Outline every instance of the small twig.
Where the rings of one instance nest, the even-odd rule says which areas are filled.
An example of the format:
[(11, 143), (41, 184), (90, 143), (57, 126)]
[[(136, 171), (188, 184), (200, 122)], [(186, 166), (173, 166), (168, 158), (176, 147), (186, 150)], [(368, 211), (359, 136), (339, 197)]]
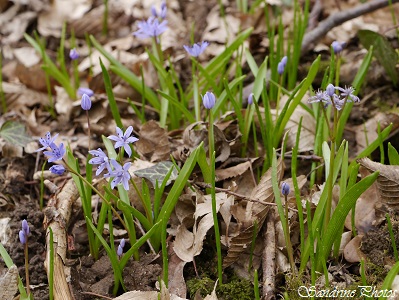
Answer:
[(102, 295), (96, 293), (90, 292), (81, 292), (81, 294), (94, 296), (97, 297), (101, 298), (102, 299), (106, 299), (113, 300), (113, 298)]
[[(319, 24), (316, 28), (306, 33), (303, 39), (302, 44), (302, 52), (305, 52), (313, 48), (315, 43), (321, 38), (327, 34), (331, 29), (337, 26), (342, 24), (347, 21), (368, 13), (372, 12), (378, 9), (388, 6), (390, 1), (386, 0), (375, 0), (359, 5), (353, 8), (338, 12), (331, 15), (328, 18), (321, 22)], [(391, 0), (392, 4), (399, 2), (399, 0)]]
[[(231, 195), (238, 197), (236, 198), (247, 200), (247, 201), (259, 203), (265, 205), (277, 206), (277, 204), (276, 203), (268, 202), (264, 202), (257, 199), (254, 199), (244, 195), (233, 192), (231, 190), (222, 188), (215, 187), (215, 190), (219, 192), (224, 192)], [(211, 187), (210, 184), (209, 184), (202, 182), (196, 182), (194, 183), (203, 188), (209, 188)], [(293, 208), (288, 208), (291, 210), (295, 212), (297, 212), (299, 211)]]
[[(134, 222), (140, 231), (143, 236), (146, 234), (146, 233), (142, 227), (140, 222), (136, 219), (135, 218)], [(150, 241), (147, 238), (147, 243), (152, 253), (155, 255), (157, 254), (152, 245)]]

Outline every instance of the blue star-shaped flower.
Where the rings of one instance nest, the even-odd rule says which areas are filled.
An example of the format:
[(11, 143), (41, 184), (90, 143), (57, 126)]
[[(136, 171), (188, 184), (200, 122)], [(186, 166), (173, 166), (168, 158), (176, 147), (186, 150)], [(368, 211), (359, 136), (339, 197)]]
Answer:
[(89, 160), (89, 164), (100, 165), (97, 167), (96, 176), (98, 176), (106, 167), (109, 172), (110, 172), (109, 158), (108, 157), (103, 151), (101, 148), (96, 149), (98, 150), (90, 150), (89, 153), (96, 157)]
[(197, 57), (204, 52), (204, 50), (208, 47), (209, 43), (205, 41), (206, 42), (199, 43), (195, 43), (192, 47), (184, 45), (184, 48), (189, 54), (190, 55), (194, 57)]
[(164, 20), (160, 23), (158, 19), (153, 16), (150, 16), (147, 21), (142, 21), (138, 22), (138, 27), (139, 29), (135, 32), (132, 34), (135, 36), (142, 39), (147, 38), (157, 37), (168, 29), (166, 20)]
[(65, 150), (64, 144), (62, 142), (59, 147), (53, 143), (50, 145), (51, 151), (44, 151), (43, 153), (47, 156), (49, 157), (48, 162), (53, 162), (62, 159), (66, 151)]
[(132, 134), (133, 128), (132, 126), (129, 126), (125, 132), (125, 133), (118, 127), (116, 127), (116, 131), (118, 135), (119, 136), (112, 135), (107, 137), (110, 139), (116, 142), (114, 147), (117, 148), (124, 147), (125, 150), (129, 157), (131, 156), (132, 152), (129, 144), (138, 141), (138, 138), (137, 138), (133, 136), (129, 136)]
[(51, 137), (51, 133), (49, 132), (47, 132), (44, 138), (40, 138), (39, 141), (43, 147), (36, 150), (35, 152), (38, 152), (47, 149), (49, 146), (50, 148), (53, 143), (54, 145), (54, 141), (58, 136), (60, 134), (57, 134), (53, 137)]
[(129, 184), (130, 174), (128, 170), (130, 168), (131, 164), (130, 162), (124, 164), (123, 167), (114, 159), (110, 159), (111, 163), (114, 168), (114, 170), (104, 175), (105, 178), (111, 177), (115, 177), (114, 178), (111, 183), (111, 187), (112, 189), (118, 184), (122, 183), (125, 190), (129, 190)]

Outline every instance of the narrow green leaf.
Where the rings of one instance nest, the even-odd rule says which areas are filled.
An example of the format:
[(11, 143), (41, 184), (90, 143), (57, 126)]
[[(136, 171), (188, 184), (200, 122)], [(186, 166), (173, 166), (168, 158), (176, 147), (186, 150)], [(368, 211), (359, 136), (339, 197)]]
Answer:
[(399, 165), (399, 155), (397, 150), (392, 146), (390, 142), (388, 144), (388, 152), (389, 164), (392, 165)]

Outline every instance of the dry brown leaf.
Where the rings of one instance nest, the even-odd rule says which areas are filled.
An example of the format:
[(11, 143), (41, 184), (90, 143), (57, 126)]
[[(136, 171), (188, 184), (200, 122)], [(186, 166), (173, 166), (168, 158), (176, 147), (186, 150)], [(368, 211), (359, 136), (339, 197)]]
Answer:
[(11, 8), (1, 15), (2, 19), (0, 22), (0, 28), (1, 33), (5, 36), (0, 42), (4, 45), (15, 43), (22, 39), (25, 32), (27, 28), (36, 17), (38, 13), (30, 11), (25, 12), (15, 15), (19, 9), (19, 5), (15, 5), (11, 7)]
[(140, 132), (140, 137), (139, 141), (135, 144), (137, 151), (140, 155), (142, 159), (145, 159), (154, 162), (169, 160), (170, 153), (170, 149), (167, 131), (163, 128), (161, 128), (157, 122), (153, 120), (150, 120), (141, 127)]
[(382, 203), (386, 205), (390, 208), (396, 210), (399, 208), (399, 166), (389, 165), (385, 165), (375, 162), (374, 162), (367, 158), (362, 158), (357, 160), (360, 164), (372, 172), (379, 171), (379, 175), (377, 178), (378, 196)]
[(363, 235), (357, 235), (345, 246), (344, 251), (344, 257), (347, 261), (351, 263), (360, 262), (362, 258), (364, 259), (367, 257), (362, 252), (360, 249), (361, 242), (363, 237)]
[(12, 265), (8, 270), (6, 274), (2, 277), (0, 277), (0, 299), (6, 300), (10, 300), (14, 298), (14, 296), (18, 290), (18, 270), (16, 266)]
[[(374, 227), (373, 225), (376, 218), (375, 214), (375, 210), (376, 204), (380, 202), (378, 194), (378, 189), (377, 184), (375, 181), (359, 198), (356, 202), (355, 213), (355, 225), (358, 234), (363, 235), (367, 232)], [(352, 213), (350, 212), (346, 218), (345, 222), (345, 226), (348, 230), (352, 230)], [(360, 173), (363, 178), (369, 175), (369, 171), (364, 168), (360, 168)]]
[(53, 0), (49, 8), (41, 13), (38, 18), (38, 30), (41, 36), (46, 36), (61, 37), (61, 30), (64, 23), (65, 22), (82, 18), (85, 14), (92, 6), (92, 0), (72, 0), (68, 1), (58, 0)]
[(218, 169), (215, 171), (216, 177), (215, 181), (220, 181), (241, 175), (249, 169), (254, 161), (256, 160), (256, 158), (252, 158), (252, 159), (229, 168), (222, 169)]
[(158, 300), (158, 292), (154, 291), (129, 291), (113, 299), (116, 300)]
[(173, 241), (168, 249), (168, 258), (169, 256), (168, 263), (168, 288), (171, 293), (176, 295), (180, 297), (186, 297), (187, 289), (183, 273), (184, 266), (186, 265), (186, 262), (182, 260), (178, 257), (174, 251), (174, 245), (173, 247), (174, 242)]
[[(257, 221), (257, 234), (262, 226), (270, 207), (257, 202), (247, 202), (246, 205), (245, 211), (242, 211), (241, 205), (236, 207), (237, 209), (234, 215), (239, 226), (239, 234), (232, 238), (230, 247), (228, 251), (228, 254), (225, 258), (223, 264), (225, 268), (235, 262), (243, 251), (247, 248), (252, 241), (254, 233), (254, 225)], [(257, 187), (252, 192), (250, 196), (251, 199), (255, 199), (262, 202), (273, 202), (274, 198), (271, 174), (271, 167), (262, 177)], [(278, 161), (277, 167), (278, 181), (280, 181), (283, 175), (283, 163), (280, 157)]]
[[(208, 230), (214, 226), (212, 211), (212, 206), (211, 195), (205, 195), (203, 198), (204, 202), (196, 205), (196, 210), (194, 214), (195, 222), (192, 232), (188, 230), (184, 224), (182, 224), (177, 228), (174, 246), (174, 250), (177, 256), (182, 260), (186, 262), (191, 262), (195, 256), (200, 254), (202, 250), (203, 241)], [(228, 198), (225, 193), (216, 193), (216, 210), (219, 211), (220, 207)], [(198, 223), (197, 220), (201, 217), (202, 217)]]

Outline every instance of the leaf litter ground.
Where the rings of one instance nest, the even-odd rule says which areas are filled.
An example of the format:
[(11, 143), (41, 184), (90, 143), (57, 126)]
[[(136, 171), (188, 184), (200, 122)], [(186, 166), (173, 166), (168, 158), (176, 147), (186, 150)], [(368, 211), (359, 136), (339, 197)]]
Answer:
[[(39, 205), (39, 181), (32, 181), (33, 174), (39, 164), (35, 156), (25, 149), (25, 152), (2, 144), (2, 159), (0, 165), (0, 218), (10, 218), (7, 228), (7, 248), (14, 262), (19, 268), (19, 273), (23, 274), (23, 250), (17, 239), (21, 219), (27, 219), (31, 225), (32, 236), (29, 245), (31, 284), (36, 299), (48, 299), (47, 277), (43, 263), (45, 258), (45, 232), (43, 228), (44, 214), (48, 219), (53, 217), (49, 211), (41, 212)], [(61, 132), (81, 156), (87, 151), (85, 133), (84, 116), (80, 114), (80, 108), (58, 99), (60, 116), (57, 121), (52, 120), (43, 108), (47, 103), (45, 80), (35, 53), (22, 51), (20, 45), (16, 43), (21, 40), (23, 31), (15, 26), (4, 42), (19, 51), (24, 59), (3, 61), (3, 86), (11, 113), (1, 117), (3, 122), (12, 118), (25, 120), (27, 129), (32, 135), (41, 136), (50, 128), (54, 131)], [(184, 225), (174, 229), (176, 235), (190, 236), (194, 239), (183, 254), (191, 256), (185, 260), (194, 262), (182, 262), (181, 258), (171, 262), (176, 271), (177, 287), (185, 280), (189, 289), (199, 289), (203, 297), (212, 292), (216, 270), (215, 243), (210, 224), (204, 216), (209, 215), (209, 206), (204, 198), (204, 211), (200, 214), (192, 204), (193, 195), (184, 195), (187, 199), (178, 204), (174, 217)], [(360, 131), (376, 132), (377, 120), (386, 125), (392, 122), (395, 126), (390, 140), (397, 149), (399, 145), (395, 138), (399, 125), (398, 114), (388, 110), (397, 104), (398, 94), (377, 62), (373, 60), (367, 80), (368, 84), (363, 93), (363, 102), (353, 110), (345, 135), (358, 153), (366, 144)], [(88, 251), (83, 216), (77, 203), (69, 225), (68, 240), (68, 258), (65, 264), (71, 268), (71, 288), (76, 299), (93, 299), (87, 292), (109, 296), (113, 285), (113, 279), (109, 261), (105, 255), (96, 262), (86, 255)], [(192, 148), (204, 139), (204, 132), (194, 126), (170, 132), (165, 131), (153, 121), (141, 126), (139, 134), (149, 139), (138, 146), (137, 150), (147, 163), (168, 159), (170, 153), (179, 158), (184, 158), (187, 149)], [(220, 180), (217, 186), (222, 189), (230, 185), (233, 177), (238, 187), (235, 192), (240, 195), (250, 194), (254, 188), (250, 168), (256, 168), (256, 161), (241, 161), (233, 155), (240, 151), (222, 141), (232, 141), (236, 137), (234, 121), (227, 118), (218, 124), (220, 140), (217, 150), (222, 164), (217, 171)], [(219, 22), (216, 1), (198, 1), (190, 2), (180, 1), (179, 11), (173, 12), (183, 17), (187, 25), (195, 21), (198, 26), (195, 40), (205, 39), (217, 43), (225, 43), (226, 31)], [(144, 247), (140, 262), (130, 262), (123, 273), (128, 290), (155, 291), (155, 284), (161, 274), (161, 261), (159, 256), (150, 254), (150, 249)], [(354, 69), (362, 56), (362, 50), (354, 37), (356, 32), (344, 26), (344, 30), (333, 30), (319, 48), (328, 47), (329, 41), (335, 39), (350, 40), (345, 63), (342, 67), (341, 82), (352, 83)], [(393, 260), (388, 243), (381, 243), (381, 236), (387, 236), (386, 229), (382, 224), (366, 235), (359, 255), (366, 255), (376, 267)], [(94, 125), (91, 132), (97, 136), (113, 134), (106, 102), (103, 97), (99, 96), (91, 112)], [(94, 5), (92, 10), (82, 8), (86, 17), (72, 15), (66, 20), (79, 38), (88, 21), (102, 18)], [(58, 18), (55, 11), (50, 10), (45, 14), (36, 13), (42, 9), (36, 0), (25, 10), (32, 12), (31, 19), (38, 18), (41, 33), (47, 32), (51, 26), (48, 18), (53, 20)], [(125, 30), (130, 35), (128, 13), (117, 10), (118, 16), (112, 16), (116, 21), (110, 29), (113, 34), (123, 35)], [(225, 291), (224, 299), (244, 299), (243, 295), (250, 295), (248, 299), (253, 299), (251, 290), (245, 283), (236, 285), (236, 289)], [(255, 56), (262, 62), (266, 47), (261, 30), (250, 38)], [(330, 271), (339, 281), (358, 276), (355, 264), (337, 271), (332, 266)], [(189, 77), (189, 62), (181, 59), (175, 68), (183, 79)], [(185, 25), (176, 21), (175, 35), (165, 39), (165, 45), (174, 45)], [(95, 73), (89, 85), (96, 90), (102, 90), (102, 77)], [(314, 54), (308, 53), (302, 59), (303, 74), (307, 73), (308, 63), (314, 60)], [(228, 194), (220, 191), (220, 212), (229, 205)], [(117, 40), (113, 46), (117, 49), (129, 49), (131, 40)], [(47, 49), (54, 50), (58, 45), (59, 39), (50, 36)], [(309, 174), (309, 164), (306, 160), (300, 164), (299, 174)], [(90, 32), (100, 37), (101, 23), (95, 22)], [(64, 187), (67, 177), (59, 177), (51, 180), (59, 187)], [(227, 10), (232, 26), (230, 34), (236, 33), (234, 26), (237, 18)], [(226, 280), (231, 282), (235, 275), (232, 269), (227, 269), (225, 274)], [(214, 24), (207, 24), (203, 21), (208, 14), (214, 14)], [(190, 231), (195, 224), (203, 231), (200, 237)], [(187, 216), (194, 213), (201, 217), (202, 224)], [(278, 292), (283, 292), (284, 280), (277, 280)], [(120, 86), (120, 98), (125, 98), (126, 92), (126, 86)], [(210, 48), (209, 55), (220, 53), (220, 47)], [(261, 251), (255, 249), (254, 263), (258, 263)], [(29, 18), (19, 10), (14, 14), (20, 19)], [(147, 119), (157, 118), (150, 109), (146, 114)], [(130, 122), (131, 114), (123, 114), (124, 122)], [(46, 192), (45, 203), (50, 202), (53, 195)], [(170, 258), (177, 257), (172, 251), (174, 243), (170, 243)], [(128, 105), (121, 102), (120, 111), (126, 111)], [(139, 64), (132, 64), (127, 57), (125, 62), (136, 69)], [(147, 74), (151, 74), (149, 67), (141, 60)], [(379, 218), (374, 215), (369, 218), (369, 224)], [(367, 16), (357, 21), (361, 24), (367, 22)], [(200, 274), (201, 280), (195, 281), (196, 273)], [(397, 222), (394, 218), (394, 227), (397, 236)], [(334, 6), (335, 1), (329, 1), (327, 5)], [(31, 65), (25, 61), (29, 54)], [(206, 29), (206, 25), (220, 30)], [(236, 217), (242, 212), (238, 206)], [(285, 163), (288, 167), (291, 162), (287, 158)], [(53, 34), (59, 37), (60, 29)], [(347, 251), (357, 252), (349, 247)], [(189, 41), (181, 40), (182, 45)], [(121, 230), (120, 237), (126, 233)], [(226, 213), (225, 224), (229, 217)], [(60, 108), (65, 104), (67, 109)], [(260, 239), (257, 244), (262, 246)], [(393, 181), (398, 182), (396, 176)]]

